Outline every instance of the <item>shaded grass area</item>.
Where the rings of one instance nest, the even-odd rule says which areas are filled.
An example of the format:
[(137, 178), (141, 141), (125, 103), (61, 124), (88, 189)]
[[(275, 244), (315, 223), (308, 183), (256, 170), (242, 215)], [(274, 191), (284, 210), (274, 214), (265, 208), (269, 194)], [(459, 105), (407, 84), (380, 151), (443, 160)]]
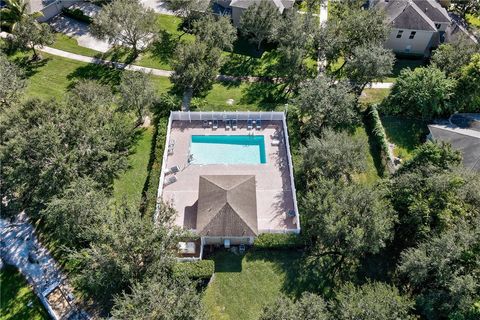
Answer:
[(215, 262), (215, 274), (214, 279), (207, 288), (203, 298), (209, 318), (213, 320), (233, 319), (237, 320), (257, 319), (263, 307), (273, 302), (282, 293), (293, 295), (292, 288), (300, 289), (295, 280), (301, 278), (299, 265), (302, 260), (302, 252), (290, 251), (249, 251), (244, 256), (226, 252), (217, 252), (212, 258)]
[(141, 202), (143, 188), (146, 181), (148, 172), (147, 171), (153, 135), (153, 127), (139, 129), (134, 145), (128, 158), (129, 168), (124, 172), (114, 181), (113, 188), (113, 195), (116, 202), (120, 204), (125, 202), (132, 205), (139, 206)]
[(363, 90), (362, 94), (359, 99), (360, 102), (364, 104), (380, 104), (389, 94), (391, 89), (374, 89), (368, 88)]
[(405, 160), (411, 158), (414, 149), (427, 140), (425, 136), (429, 133), (426, 121), (396, 116), (382, 116), (381, 118), (387, 137), (390, 142), (395, 144), (394, 155)]
[(49, 319), (47, 312), (46, 312), (35, 294), (22, 275), (12, 266), (4, 265), (0, 272), (0, 320), (34, 320)]

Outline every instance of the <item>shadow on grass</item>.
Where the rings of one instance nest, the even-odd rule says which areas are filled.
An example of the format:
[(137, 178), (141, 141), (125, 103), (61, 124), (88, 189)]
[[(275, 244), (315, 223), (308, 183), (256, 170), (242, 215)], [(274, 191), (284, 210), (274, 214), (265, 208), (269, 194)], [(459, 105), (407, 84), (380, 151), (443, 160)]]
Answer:
[(400, 147), (405, 148), (408, 152), (412, 152), (419, 145), (424, 142), (425, 142), (428, 131), (427, 123), (422, 120), (396, 116), (382, 116), (381, 119), (388, 138), (390, 141)]
[(285, 92), (284, 84), (276, 84), (272, 82), (266, 82), (260, 81), (249, 84), (243, 91), (243, 94), (240, 103), (245, 104), (257, 104), (259, 108), (268, 111), (275, 110), (279, 104), (284, 104), (288, 102), (288, 97)]
[(28, 78), (34, 75), (40, 71), (38, 69), (46, 65), (50, 59), (51, 58), (44, 58), (41, 60), (36, 61), (32, 61), (31, 58), (30, 54), (26, 55), (28, 56), (23, 56), (17, 57), (13, 60), (15, 64), (21, 68), (24, 72), (26, 77)]
[(75, 80), (95, 80), (105, 85), (115, 86), (119, 85), (121, 77), (122, 70), (106, 65), (88, 64), (78, 68), (74, 71), (67, 75), (67, 79), (74, 82), (70, 82), (69, 89), (71, 89), (75, 84)]
[(152, 57), (153, 57), (161, 62), (169, 63), (174, 54), (175, 49), (179, 41), (178, 38), (163, 30), (159, 34), (159, 38), (154, 42), (152, 43), (151, 48)]

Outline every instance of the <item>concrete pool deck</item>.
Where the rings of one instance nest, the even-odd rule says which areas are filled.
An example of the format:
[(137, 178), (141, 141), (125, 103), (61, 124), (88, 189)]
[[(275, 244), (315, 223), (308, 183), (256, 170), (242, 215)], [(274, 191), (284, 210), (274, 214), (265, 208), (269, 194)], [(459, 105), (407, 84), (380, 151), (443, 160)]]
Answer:
[[(287, 213), (295, 210), (294, 199), (291, 184), (287, 153), (286, 142), (284, 137), (282, 121), (262, 121), (262, 130), (247, 130), (247, 121), (238, 121), (238, 128), (234, 130), (226, 130), (224, 122), (220, 121), (218, 129), (203, 128), (203, 121), (181, 121), (173, 120), (171, 126), (169, 143), (175, 141), (173, 152), (167, 156), (166, 168), (179, 167), (181, 172), (176, 173), (177, 181), (163, 187), (162, 200), (170, 203), (177, 210), (178, 214), (175, 221), (177, 225), (187, 229), (196, 229), (196, 206), (198, 198), (199, 176), (204, 175), (255, 175), (256, 185), (258, 228), (259, 232), (285, 232), (289, 230), (297, 229), (295, 218), (288, 217)], [(220, 164), (198, 165), (188, 163), (189, 152), (192, 135), (247, 135), (252, 133), (256, 135), (263, 135), (265, 140), (266, 164)], [(276, 145), (272, 145), (272, 142), (281, 141)]]

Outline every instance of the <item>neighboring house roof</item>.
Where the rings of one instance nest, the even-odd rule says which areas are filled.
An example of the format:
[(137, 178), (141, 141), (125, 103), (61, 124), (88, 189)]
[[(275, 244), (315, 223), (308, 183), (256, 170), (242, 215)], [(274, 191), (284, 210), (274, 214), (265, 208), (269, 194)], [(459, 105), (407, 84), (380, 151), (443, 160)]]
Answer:
[[(384, 10), (388, 20), (394, 28), (401, 29), (406, 29), (432, 31), (437, 31), (435, 24), (435, 22), (448, 22), (450, 21), (445, 9), (437, 7), (438, 4), (433, 0), (379, 0), (376, 4), (377, 7)], [(439, 20), (434, 20), (438, 18)]]
[(207, 175), (199, 177), (199, 190), (196, 228), (199, 235), (203, 236), (236, 237), (254, 236), (258, 235), (257, 218), (256, 189), (255, 176), (251, 175)]
[[(256, 3), (258, 3), (262, 1), (263, 0), (233, 0), (230, 4), (231, 7), (241, 8), (245, 9)], [(294, 2), (294, 0), (292, 4), (292, 1), (288, 0), (269, 0), (279, 9), (280, 13), (284, 13), (283, 12), (286, 7), (287, 9), (292, 7)]]
[(445, 8), (442, 7), (437, 1), (433, 0), (413, 0), (413, 3), (429, 17), (432, 21), (442, 23), (449, 23), (451, 20)]
[(439, 141), (447, 142), (451, 144), (454, 149), (460, 151), (463, 157), (463, 163), (465, 167), (476, 171), (480, 171), (480, 114), (455, 114), (450, 119), (450, 123), (448, 124), (428, 125), (429, 129), (433, 139)]

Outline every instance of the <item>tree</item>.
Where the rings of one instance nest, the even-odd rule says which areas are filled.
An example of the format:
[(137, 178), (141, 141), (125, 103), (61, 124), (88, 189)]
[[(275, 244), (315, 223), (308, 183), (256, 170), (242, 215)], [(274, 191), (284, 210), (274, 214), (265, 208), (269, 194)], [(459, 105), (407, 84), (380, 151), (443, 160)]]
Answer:
[(123, 0), (115, 0), (104, 6), (100, 12), (95, 17), (91, 26), (91, 31), (94, 36), (100, 39), (104, 39), (113, 44), (120, 44), (130, 46), (133, 50), (133, 57), (136, 57), (140, 48), (145, 47), (152, 38), (156, 27), (156, 17), (153, 9), (147, 9), (137, 1)]
[[(317, 40), (319, 51), (319, 56), (325, 58), (330, 62), (336, 61), (341, 57), (348, 59), (352, 57), (355, 48), (365, 46), (368, 44), (384, 43), (388, 36), (390, 28), (385, 17), (383, 12), (375, 8), (365, 10), (356, 5), (352, 6), (347, 2), (340, 4), (335, 4), (341, 8), (337, 10), (338, 16), (331, 17), (324, 26), (320, 28), (317, 36)], [(339, 69), (341, 71), (347, 60)]]
[(39, 24), (34, 17), (27, 16), (17, 23), (13, 31), (14, 38), (14, 42), (19, 48), (23, 50), (27, 50), (31, 49), (33, 53), (32, 60), (36, 60), (40, 58), (36, 50), (36, 46), (42, 47), (43, 46), (52, 44), (54, 41), (54, 36), (49, 25), (45, 23)]
[(434, 117), (443, 116), (451, 114), (452, 108), (449, 103), (454, 91), (455, 85), (455, 81), (446, 77), (444, 72), (432, 66), (413, 69), (415, 70), (407, 69), (402, 70), (393, 87), (390, 94), (387, 98), (385, 108), (389, 113), (410, 116), (420, 116), (426, 119), (430, 119)]
[(95, 240), (96, 232), (105, 221), (110, 210), (109, 203), (109, 198), (99, 187), (98, 183), (87, 177), (73, 181), (62, 194), (56, 196), (50, 201), (45, 209), (41, 211), (41, 215), (45, 218), (47, 227), (49, 228), (56, 239), (60, 240), (61, 244), (71, 248), (80, 248)]
[(42, 16), (42, 13), (38, 12), (28, 13), (28, 3), (24, 0), (4, 0), (5, 6), (0, 9), (0, 17), (1, 15), (0, 23), (1, 27), (5, 27), (12, 32), (17, 28), (19, 22), (26, 18), (30, 17), (34, 19)]
[(480, 261), (478, 257), (480, 245), (480, 216), (477, 215), (475, 220), (468, 222), (462, 220), (445, 232), (421, 242), (417, 247), (405, 250), (402, 254), (398, 270), (402, 279), (404, 279), (409, 288), (417, 295), (417, 308), (425, 319), (478, 319), (480, 315), (480, 310), (477, 305), (480, 294), (480, 280), (478, 276), (480, 272)]
[(130, 294), (124, 293), (116, 298), (112, 312), (113, 319), (151, 319), (174, 320), (178, 319), (189, 320), (199, 320), (205, 318), (200, 294), (196, 290), (192, 283), (183, 278), (172, 278), (164, 276), (155, 276), (152, 278), (148, 278), (141, 283), (134, 284)]
[(257, 50), (259, 50), (263, 42), (274, 37), (276, 25), (280, 17), (279, 9), (269, 0), (261, 0), (248, 7), (243, 13), (240, 22), (240, 28), (241, 33), (250, 38), (252, 42), (257, 45)]
[(172, 250), (176, 246), (178, 233), (171, 223), (176, 213), (172, 208), (163, 205), (160, 210), (160, 218), (163, 223), (155, 224), (150, 216), (142, 217), (138, 211), (125, 207), (118, 208), (109, 218), (103, 228), (96, 230), (96, 241), (91, 243), (90, 247), (81, 250), (71, 254), (70, 259), (74, 267), (74, 283), (85, 292), (88, 296), (101, 304), (107, 311), (112, 307), (114, 297), (124, 291), (128, 293), (129, 287), (135, 283), (143, 281), (155, 274), (160, 275), (168, 273), (174, 260)]
[(224, 16), (216, 17), (212, 14), (207, 13), (197, 20), (193, 22), (193, 32), (201, 42), (205, 43), (210, 47), (215, 47), (224, 50), (232, 51), (233, 47), (233, 43), (237, 37), (237, 32), (234, 26), (232, 25), (228, 16)]
[(467, 14), (480, 14), (480, 3), (476, 0), (450, 0), (454, 7), (457, 12), (459, 12), (463, 19), (466, 19)]
[(150, 109), (155, 99), (155, 89), (151, 82), (149, 75), (141, 72), (124, 71), (121, 78), (121, 82), (119, 86), (119, 91), (122, 98), (120, 104), (123, 110), (130, 110), (135, 112), (137, 116), (137, 123), (140, 124), (142, 123), (147, 111)]
[(21, 95), (23, 91), (26, 86), (24, 78), (24, 73), (14, 63), (10, 62), (4, 54), (0, 52), (0, 110), (3, 114), (5, 107), (10, 107), (14, 104), (18, 102)]
[(341, 81), (336, 82), (332, 79), (326, 76), (321, 75), (312, 80), (309, 80), (301, 84), (298, 96), (294, 101), (299, 110), (300, 120), (304, 125), (308, 135), (321, 132), (326, 127), (335, 128), (335, 129), (348, 127), (353, 125), (357, 119), (357, 114), (355, 110), (355, 98), (348, 83)]
[(60, 194), (76, 178), (89, 176), (103, 186), (110, 185), (118, 172), (127, 167), (127, 157), (132, 140), (133, 127), (129, 118), (115, 111), (111, 106), (107, 108), (96, 103), (86, 103), (74, 95), (75, 90), (66, 102), (32, 100), (21, 104), (6, 115), (0, 150), (0, 160), (2, 164), (2, 194), (19, 200), (25, 206), (33, 207), (46, 205), (53, 196)]
[(450, 77), (459, 78), (461, 74), (461, 69), (470, 62), (474, 53), (479, 52), (480, 47), (469, 38), (466, 36), (461, 36), (454, 38), (453, 42), (441, 44), (433, 53), (431, 60), (432, 65), (445, 72), (446, 75)]
[(201, 16), (207, 10), (210, 5), (210, 1), (200, 0), (167, 0), (163, 2), (165, 2), (170, 10), (175, 12), (176, 16), (177, 15), (183, 18), (183, 25), (186, 29), (190, 29), (193, 21)]
[(308, 14), (302, 15), (295, 11), (289, 11), (283, 19), (281, 19), (277, 28), (275, 38), (279, 44), (277, 51), (279, 54), (279, 59), (276, 67), (278, 76), (283, 78), (290, 90), (297, 90), (299, 84), (309, 75), (309, 70), (306, 64), (306, 58), (313, 45), (313, 28), (312, 17)]
[(314, 320), (326, 320), (331, 318), (324, 300), (320, 296), (306, 292), (296, 301), (284, 296), (279, 297), (273, 304), (265, 306), (259, 319), (260, 320), (278, 320), (276, 319), (289, 320), (305, 319)]
[(433, 143), (427, 143), (419, 149), (411, 160), (401, 167), (393, 178), (390, 199), (399, 217), (393, 244), (398, 253), (405, 248), (411, 247), (428, 238), (450, 228), (459, 219), (466, 219), (471, 216), (480, 213), (480, 193), (476, 185), (480, 183), (479, 177), (462, 171), (459, 167), (461, 158), (458, 152), (454, 151), (447, 145), (437, 145)]
[(469, 112), (478, 112), (480, 109), (480, 54), (473, 55), (470, 63), (465, 66), (461, 69), (459, 79), (456, 86), (454, 101), (454, 105), (458, 111)]
[(110, 108), (114, 102), (114, 97), (111, 88), (107, 86), (92, 80), (79, 80), (75, 85), (70, 91), (67, 97), (68, 103), (74, 105), (79, 108), (83, 105), (93, 105), (99, 108)]
[(378, 43), (370, 43), (354, 48), (351, 56), (346, 59), (344, 73), (353, 85), (354, 90), (359, 97), (366, 85), (374, 80), (381, 81), (392, 72), (392, 69), (395, 61), (395, 57), (392, 51), (384, 48), (382, 44)]
[(416, 319), (412, 312), (414, 304), (412, 300), (407, 297), (400, 295), (398, 289), (392, 286), (378, 282), (373, 282), (357, 287), (350, 283), (345, 285), (338, 290), (334, 304), (335, 318), (340, 320), (359, 319), (379, 320)]
[(336, 132), (327, 128), (322, 134), (321, 139), (314, 137), (309, 138), (306, 143), (306, 147), (301, 149), (301, 153), (303, 160), (303, 169), (309, 181), (314, 180), (320, 175), (326, 178), (336, 180), (344, 178), (351, 182), (353, 174), (365, 171), (367, 164), (366, 156), (367, 152), (367, 140), (355, 137), (353, 137), (344, 132)]
[(352, 183), (348, 184), (342, 181), (337, 182), (319, 178), (310, 188), (302, 200), (302, 207), (304, 215), (304, 230), (311, 242), (310, 257), (314, 262), (311, 268), (321, 269), (317, 272), (322, 276), (334, 282), (336, 278), (347, 279), (353, 275), (358, 265), (358, 261), (368, 253), (376, 254), (386, 245), (386, 241), (392, 238), (392, 231), (396, 216), (387, 198), (388, 193), (383, 185), (370, 186), (363, 184)]
[(175, 52), (175, 60), (171, 63), (175, 73), (170, 77), (174, 85), (177, 90), (184, 93), (183, 108), (188, 110), (192, 96), (210, 89), (219, 71), (221, 64), (221, 51), (217, 48), (211, 48), (206, 44), (196, 40), (194, 43), (183, 43), (178, 46)]

